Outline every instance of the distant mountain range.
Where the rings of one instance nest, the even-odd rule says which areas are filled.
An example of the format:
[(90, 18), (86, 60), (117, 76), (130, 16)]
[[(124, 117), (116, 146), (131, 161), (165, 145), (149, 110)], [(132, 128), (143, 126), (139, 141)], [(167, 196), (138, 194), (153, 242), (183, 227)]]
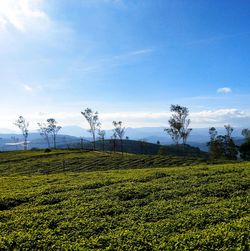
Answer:
[[(141, 140), (146, 141), (150, 143), (155, 143), (158, 141), (164, 145), (168, 144), (172, 144), (172, 141), (168, 134), (165, 132), (163, 127), (145, 127), (141, 128), (126, 128), (126, 135), (132, 140)], [(78, 126), (65, 126), (61, 130), (57, 140), (59, 145), (66, 144), (75, 143), (79, 143), (81, 138), (83, 138), (86, 140), (91, 140), (91, 136), (87, 129), (84, 129)], [(201, 150), (206, 151), (208, 147), (206, 145), (209, 140), (208, 128), (194, 128), (189, 137), (188, 142), (191, 146), (199, 147)], [(16, 146), (7, 146), (6, 143), (13, 143), (18, 141), (22, 141), (22, 135), (13, 132), (7, 129), (0, 130), (5, 133), (0, 134), (0, 145), (1, 149), (6, 149), (11, 150), (19, 148)], [(30, 147), (37, 148), (45, 148), (47, 145), (44, 139), (37, 132), (33, 132), (29, 134)], [(235, 128), (233, 134), (235, 140), (239, 145), (243, 139), (241, 135), (242, 128)], [(108, 139), (112, 136), (113, 132), (112, 130), (106, 130), (106, 138)], [(217, 128), (219, 134), (225, 134), (224, 128)]]

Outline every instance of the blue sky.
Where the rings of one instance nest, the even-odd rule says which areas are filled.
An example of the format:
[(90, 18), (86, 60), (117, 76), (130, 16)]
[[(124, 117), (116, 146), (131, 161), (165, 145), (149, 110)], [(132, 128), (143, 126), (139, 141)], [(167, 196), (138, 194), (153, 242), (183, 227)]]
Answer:
[(0, 89), (1, 95), (0, 128), (14, 129), (13, 122), (19, 114), (30, 120), (32, 129), (36, 127), (36, 123), (44, 120), (48, 117), (55, 117), (63, 126), (72, 125), (87, 126), (80, 113), (86, 106), (99, 111), (104, 128), (111, 128), (113, 120), (122, 120), (126, 126), (134, 127), (153, 126), (167, 126), (170, 105), (176, 103), (189, 107), (193, 127), (222, 126), (229, 123), (236, 127), (250, 125), (250, 15), (250, 4), (248, 0), (228, 1), (202, 0), (70, 0), (0, 0)]

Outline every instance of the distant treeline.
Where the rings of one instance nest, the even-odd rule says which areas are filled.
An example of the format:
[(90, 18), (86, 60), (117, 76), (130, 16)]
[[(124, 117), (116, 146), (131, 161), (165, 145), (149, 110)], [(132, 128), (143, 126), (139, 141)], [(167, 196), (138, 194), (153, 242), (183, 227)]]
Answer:
[[(171, 154), (167, 146), (160, 146), (160, 141), (155, 144), (151, 144), (143, 141), (137, 141), (137, 143), (131, 143), (128, 136), (125, 137), (126, 128), (123, 125), (123, 121), (113, 121), (112, 123), (114, 127), (112, 136), (108, 139), (106, 137), (106, 132), (102, 129), (102, 125), (99, 119), (99, 115), (97, 111), (95, 113), (91, 108), (87, 108), (81, 113), (89, 125), (89, 132), (92, 138), (92, 142), (86, 142), (82, 138), (80, 142), (69, 143), (63, 146), (60, 143), (60, 148), (64, 147), (73, 148), (86, 148), (94, 150), (129, 152), (148, 154), (161, 154)], [(242, 130), (242, 134), (245, 140), (241, 146), (237, 146), (234, 141), (232, 135), (234, 129), (229, 125), (225, 125), (225, 135), (218, 135), (216, 128), (212, 127), (209, 130), (210, 139), (207, 144), (209, 148), (209, 157), (211, 160), (224, 159), (235, 160), (239, 158), (246, 160), (250, 160), (250, 130), (246, 128)], [(190, 151), (191, 148), (186, 148), (189, 135), (192, 130), (190, 127), (191, 121), (189, 118), (189, 108), (178, 105), (171, 105), (170, 110), (173, 113), (168, 121), (170, 127), (163, 129), (172, 139), (179, 154), (182, 148), (183, 155), (192, 153), (195, 157), (197, 151)], [(58, 144), (57, 140), (57, 136), (61, 129), (62, 128), (54, 118), (50, 118), (43, 122), (38, 123), (38, 131), (45, 141), (49, 150), (52, 147), (56, 149)], [(21, 115), (14, 124), (21, 130), (23, 137), (23, 142), (16, 142), (17, 146), (19, 144), (23, 145), (24, 150), (28, 150), (29, 122)]]

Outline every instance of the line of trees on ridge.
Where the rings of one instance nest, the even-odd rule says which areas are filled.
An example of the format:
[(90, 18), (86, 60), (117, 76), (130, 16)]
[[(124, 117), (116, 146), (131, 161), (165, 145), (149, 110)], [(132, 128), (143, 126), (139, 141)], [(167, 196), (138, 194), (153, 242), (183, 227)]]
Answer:
[[(211, 160), (220, 159), (227, 159), (234, 160), (238, 158), (240, 151), (240, 158), (250, 160), (250, 129), (243, 129), (242, 134), (245, 140), (243, 144), (239, 147), (234, 142), (232, 135), (234, 129), (229, 125), (225, 125), (224, 127), (226, 131), (225, 135), (219, 135), (215, 127), (209, 128), (210, 141), (206, 144), (209, 148), (209, 156)], [(171, 105), (170, 110), (173, 113), (168, 121), (170, 127), (163, 129), (171, 138), (176, 145), (181, 144), (185, 146), (192, 130), (190, 127), (191, 121), (189, 118), (189, 108), (182, 106), (178, 105)], [(106, 132), (102, 128), (101, 122), (99, 120), (99, 115), (97, 111), (93, 112), (91, 108), (87, 108), (83, 111), (81, 113), (89, 125), (89, 131), (92, 137), (93, 150), (96, 150), (96, 142), (97, 140), (101, 142), (103, 152), (105, 149), (105, 140)], [(57, 149), (57, 136), (62, 127), (58, 125), (58, 122), (53, 118), (48, 118), (45, 123), (38, 123), (38, 131), (47, 143), (49, 149), (51, 147), (50, 142), (51, 137), (53, 141), (53, 147)], [(124, 152), (123, 143), (126, 129), (123, 125), (122, 121), (113, 121), (112, 123), (114, 127), (112, 136), (109, 141), (115, 152), (117, 145), (117, 140), (119, 140), (122, 154)], [(29, 124), (22, 115), (14, 124), (21, 130), (24, 140), (24, 150), (27, 150), (29, 130), (28, 131)], [(160, 145), (160, 142), (156, 143)]]

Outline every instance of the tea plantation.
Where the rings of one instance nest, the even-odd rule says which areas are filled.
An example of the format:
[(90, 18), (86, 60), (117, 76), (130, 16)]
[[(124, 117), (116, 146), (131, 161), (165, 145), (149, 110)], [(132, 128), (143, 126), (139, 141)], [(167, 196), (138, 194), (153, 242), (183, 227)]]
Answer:
[(39, 151), (0, 153), (0, 250), (250, 250), (250, 162), (244, 162), (221, 164), (208, 164), (202, 159), (136, 155), (103, 153), (98, 152), (62, 151), (47, 153)]

